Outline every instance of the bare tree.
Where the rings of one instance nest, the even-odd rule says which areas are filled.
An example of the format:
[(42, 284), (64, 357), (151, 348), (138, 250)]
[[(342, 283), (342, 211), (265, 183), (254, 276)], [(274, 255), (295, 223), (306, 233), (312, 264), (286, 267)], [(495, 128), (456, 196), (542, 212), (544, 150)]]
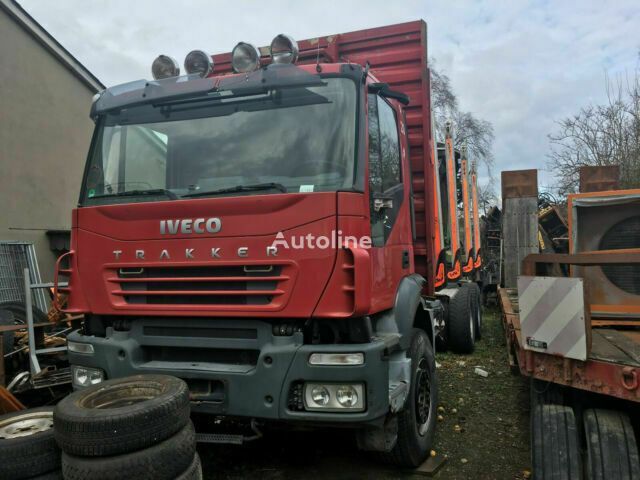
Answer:
[(435, 67), (436, 63), (434, 59), (430, 59), (432, 106), (436, 113), (440, 113), (444, 114), (448, 111), (454, 111), (458, 109), (458, 101), (456, 95), (454, 94), (450, 79), (447, 75), (439, 71)]
[(437, 141), (444, 141), (445, 135), (445, 125), (448, 120), (452, 122), (455, 148), (461, 148), (466, 143), (470, 159), (486, 170), (489, 180), (480, 190), (487, 193), (486, 200), (495, 199), (495, 180), (493, 174), (493, 168), (494, 164), (492, 150), (492, 146), (494, 139), (493, 125), (485, 120), (477, 118), (473, 113), (460, 110), (457, 96), (453, 90), (450, 79), (446, 74), (438, 70), (436, 66), (436, 60), (430, 58), (432, 104), (435, 120), (435, 135)]
[(558, 131), (548, 136), (552, 145), (547, 166), (556, 177), (557, 188), (560, 195), (577, 191), (579, 180), (579, 168), (583, 166), (596, 166), (619, 165), (621, 173), (621, 187), (626, 188), (640, 187), (640, 76), (637, 70), (632, 79), (627, 78), (613, 82), (607, 77), (606, 82), (607, 102), (602, 104), (591, 104), (583, 108), (576, 114), (558, 122)]
[(498, 198), (495, 192), (495, 179), (491, 176), (486, 184), (477, 186), (478, 206), (482, 214), (486, 215), (489, 208), (494, 205), (498, 205)]

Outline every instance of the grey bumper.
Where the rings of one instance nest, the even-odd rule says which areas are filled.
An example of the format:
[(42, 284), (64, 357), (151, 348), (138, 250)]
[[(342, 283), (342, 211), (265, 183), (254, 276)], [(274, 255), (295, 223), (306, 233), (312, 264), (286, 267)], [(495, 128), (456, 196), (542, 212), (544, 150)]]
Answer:
[[(85, 336), (76, 331), (68, 336), (70, 341), (93, 344), (94, 354), (68, 353), (71, 365), (100, 368), (105, 371), (107, 378), (116, 378), (134, 374), (159, 373), (173, 375), (184, 379), (191, 384), (203, 383), (216, 386), (215, 397), (192, 395), (192, 410), (219, 415), (290, 421), (344, 423), (366, 423), (383, 418), (389, 410), (389, 374), (384, 342), (380, 341), (362, 344), (336, 345), (303, 345), (302, 334), (296, 333), (290, 336), (273, 336), (270, 323), (252, 320), (214, 320), (182, 319), (142, 319), (134, 321), (128, 332), (118, 332), (108, 329), (106, 337)], [(366, 408), (364, 412), (340, 413), (297, 411), (289, 407), (291, 386), (305, 381), (324, 382), (360, 382), (366, 386)], [(318, 352), (363, 352), (365, 360), (362, 366), (317, 366), (308, 364), (309, 354)]]

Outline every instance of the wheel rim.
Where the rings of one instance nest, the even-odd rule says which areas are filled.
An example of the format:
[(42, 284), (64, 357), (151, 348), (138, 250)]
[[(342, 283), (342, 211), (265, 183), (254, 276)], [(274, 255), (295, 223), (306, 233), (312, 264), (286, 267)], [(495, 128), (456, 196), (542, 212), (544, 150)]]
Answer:
[(418, 433), (422, 436), (426, 433), (431, 413), (431, 390), (430, 373), (426, 358), (421, 358), (416, 371), (415, 401), (416, 421), (418, 429)]
[(0, 422), (0, 439), (11, 439), (28, 436), (47, 431), (53, 428), (53, 416), (52, 412), (38, 412), (34, 413), (29, 413)]
[(85, 408), (94, 409), (112, 409), (128, 407), (140, 403), (150, 400), (157, 397), (163, 393), (163, 386), (158, 383), (149, 381), (147, 382), (139, 382), (125, 383), (107, 388), (98, 389), (85, 397), (80, 401), (80, 405)]

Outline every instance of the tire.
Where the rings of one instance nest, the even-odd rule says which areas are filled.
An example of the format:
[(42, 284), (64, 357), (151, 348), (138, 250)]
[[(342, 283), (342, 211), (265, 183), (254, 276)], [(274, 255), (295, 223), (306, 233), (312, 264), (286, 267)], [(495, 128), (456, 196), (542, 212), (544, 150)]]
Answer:
[(110, 480), (116, 478), (130, 478), (138, 480), (172, 480), (186, 470), (190, 465), (196, 452), (196, 440), (194, 426), (190, 421), (185, 427), (176, 434), (151, 447), (126, 454), (106, 457), (82, 457), (72, 456), (66, 453), (62, 453), (62, 469), (65, 480)]
[(469, 284), (471, 291), (471, 306), (475, 321), (475, 340), (480, 340), (482, 335), (482, 304), (481, 293), (480, 289), (476, 283), (471, 283)]
[(111, 380), (74, 392), (59, 402), (54, 411), (55, 435), (57, 443), (63, 451), (71, 455), (90, 457), (116, 455), (146, 448), (170, 437), (183, 428), (189, 420), (190, 409), (188, 388), (184, 381), (175, 377), (163, 375), (138, 375), (119, 379)]
[(534, 407), (531, 414), (531, 454), (534, 480), (578, 480), (582, 478), (581, 463), (578, 434), (574, 413), (571, 407), (552, 404), (543, 404)]
[[(58, 470), (60, 466), (60, 452), (54, 439), (53, 418), (53, 407), (42, 407), (10, 413), (0, 416), (0, 478), (16, 480), (37, 476), (54, 470)], [(30, 429), (17, 433), (16, 428)]]
[(455, 296), (449, 301), (449, 316), (447, 324), (447, 344), (451, 350), (457, 353), (469, 354), (473, 352), (475, 345), (475, 318), (472, 311), (472, 289), (469, 284), (463, 284), (459, 289)]
[(640, 480), (640, 462), (636, 440), (632, 426), (627, 414), (613, 410), (591, 409), (584, 412), (583, 421), (585, 432), (587, 452), (586, 459), (585, 475), (588, 480), (606, 480), (610, 479), (623, 480)]
[(188, 468), (180, 475), (175, 480), (202, 480), (203, 477), (201, 461), (197, 452), (194, 456), (192, 461)]
[[(398, 414), (398, 435), (396, 444), (390, 452), (381, 454), (384, 462), (407, 468), (415, 468), (422, 464), (430, 454), (436, 427), (436, 411), (438, 400), (438, 382), (433, 348), (425, 332), (419, 329), (414, 329), (408, 354), (411, 359), (411, 382), (410, 391), (404, 407)], [(419, 407), (422, 399), (422, 411)]]

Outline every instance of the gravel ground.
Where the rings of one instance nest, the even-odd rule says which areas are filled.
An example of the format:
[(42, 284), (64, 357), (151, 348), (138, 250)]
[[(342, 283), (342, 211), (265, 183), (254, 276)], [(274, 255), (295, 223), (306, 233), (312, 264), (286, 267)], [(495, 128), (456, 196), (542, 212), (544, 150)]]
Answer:
[[(506, 360), (502, 329), (497, 311), (486, 311), (483, 336), (473, 355), (461, 356), (448, 353), (438, 354), (440, 390), (439, 420), (434, 448), (436, 452), (447, 457), (447, 462), (434, 478), (441, 480), (476, 479), (520, 479), (528, 477), (530, 468), (528, 419), (529, 415), (528, 383), (520, 377), (511, 375)], [(202, 458), (205, 479), (231, 479), (258, 478), (263, 480), (304, 478), (309, 479), (410, 479), (425, 478), (418, 475), (391, 469), (378, 462), (375, 457), (357, 452), (351, 433), (341, 431), (286, 432), (267, 432), (264, 438), (241, 447), (200, 445), (198, 449)], [(480, 376), (473, 372), (476, 365), (489, 373), (487, 378)]]

